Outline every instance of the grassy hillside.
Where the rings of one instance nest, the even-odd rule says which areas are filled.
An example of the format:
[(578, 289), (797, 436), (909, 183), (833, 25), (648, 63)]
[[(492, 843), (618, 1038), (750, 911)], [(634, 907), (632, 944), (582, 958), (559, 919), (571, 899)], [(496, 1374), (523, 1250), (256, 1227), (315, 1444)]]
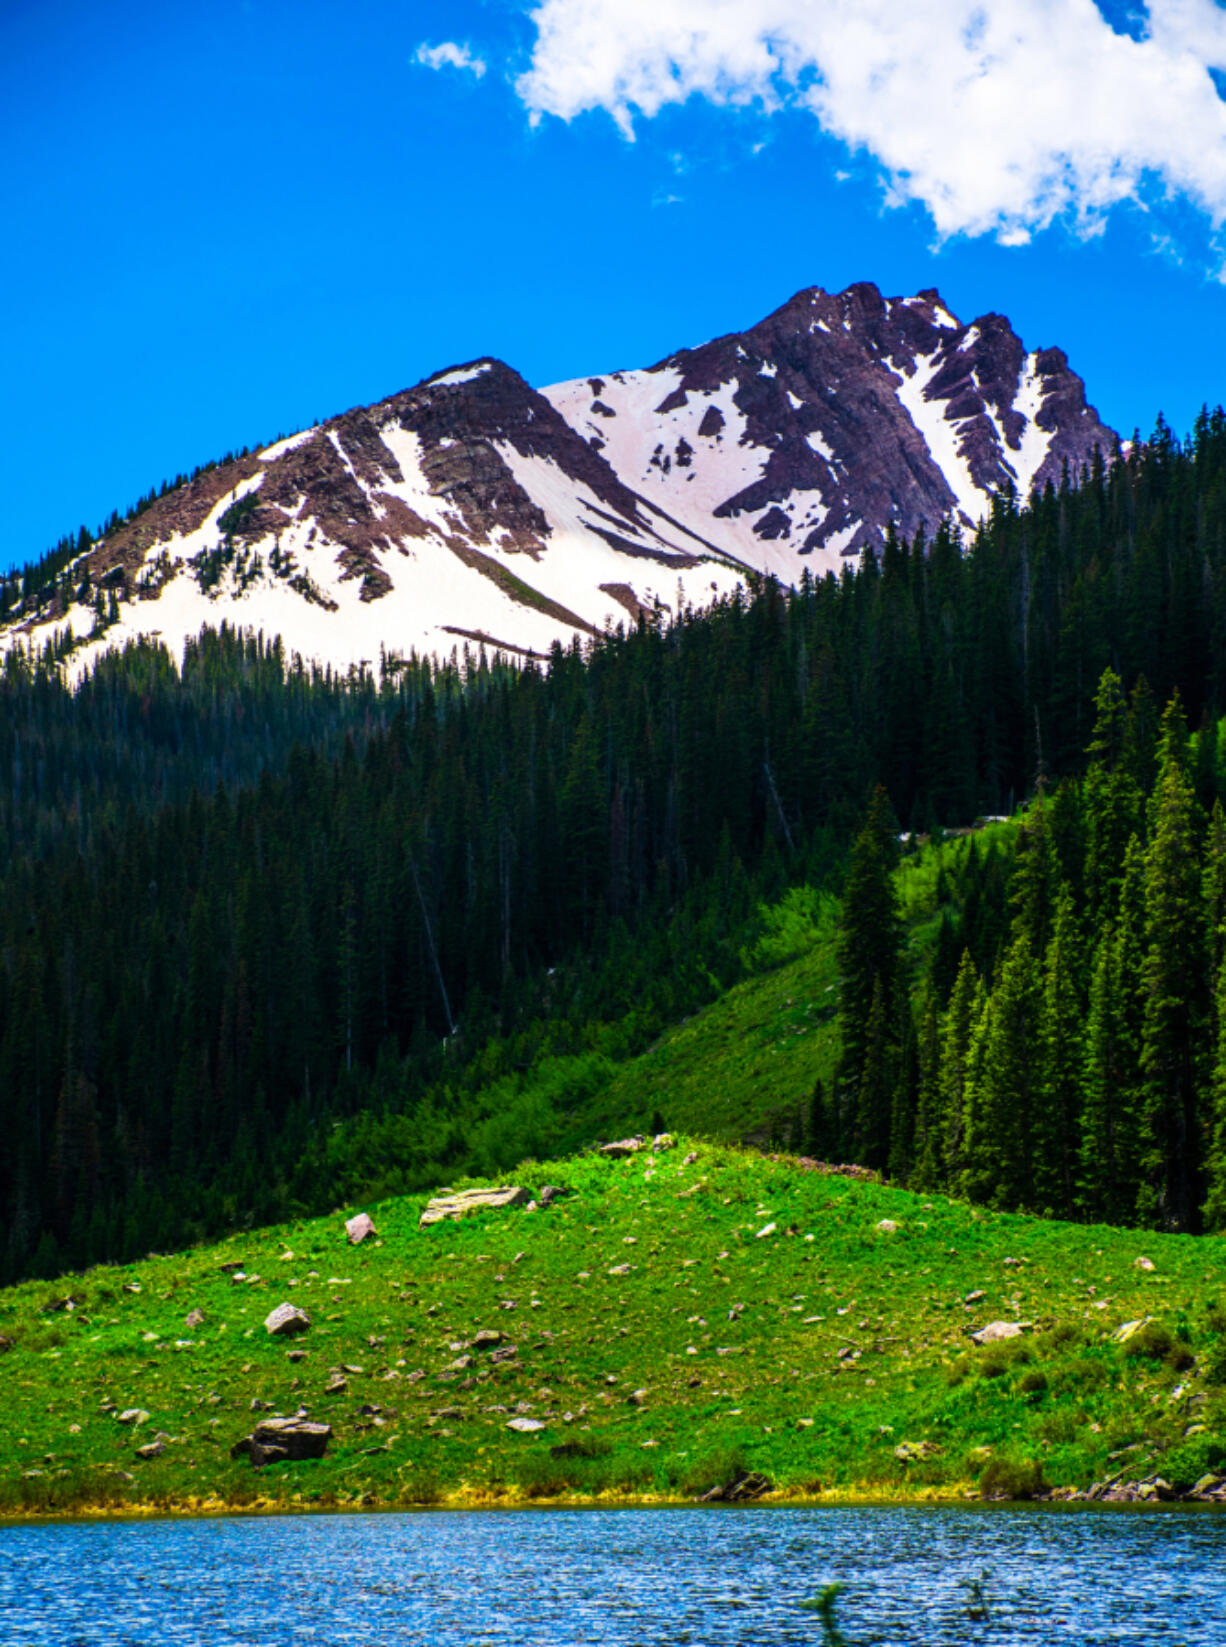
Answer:
[[(609, 1084), (582, 1117), (593, 1135), (633, 1124), (646, 1126), (657, 1115), (671, 1128), (726, 1141), (783, 1139), (798, 1145), (803, 1139), (815, 1082), (829, 1086), (838, 1060), (837, 898), (798, 890), (762, 913), (761, 935), (748, 958), (756, 973), (685, 1022), (668, 1031), (651, 1049), (618, 1069)], [(962, 833), (931, 844), (902, 859), (896, 880), (908, 935), (908, 951), (913, 974), (920, 975), (940, 923), (940, 876), (953, 877), (971, 849), (971, 835)], [(1010, 843), (1018, 824), (995, 822), (973, 833), (978, 851)]]
[[(1167, 1237), (996, 1215), (711, 1144), (682, 1142), (670, 1151), (615, 1161), (589, 1156), (520, 1169), (515, 1181), (573, 1192), (542, 1210), (511, 1209), (419, 1230), (420, 1196), (372, 1206), (379, 1241), (348, 1247), (341, 1215), (265, 1230), (209, 1248), (0, 1293), (6, 1419), (0, 1446), (0, 1505), (8, 1514), (133, 1506), (408, 1504), (626, 1495), (693, 1496), (751, 1467), (784, 1495), (961, 1495), (1082, 1486), (1120, 1471), (1186, 1487), (1226, 1457), (1226, 1304), (1220, 1240)], [(329, 1422), (335, 1435), (324, 1460), (254, 1469), (228, 1451), (258, 1421), (252, 1402)], [(293, 1343), (266, 1335), (263, 1320), (283, 1300), (306, 1307), (313, 1325)], [(977, 1350), (969, 1332), (996, 1319), (1026, 1324), (1024, 1336)], [(496, 1331), (516, 1352), (497, 1363), (472, 1338)], [(1150, 1316), (1153, 1322), (1123, 1346), (1112, 1337), (1121, 1324)], [(161, 1435), (165, 1451), (146, 1462), (135, 1451)], [(516, 1416), (544, 1425), (529, 1434), (507, 1428)], [(117, 1420), (129, 1407), (149, 1414), (136, 1427)]]

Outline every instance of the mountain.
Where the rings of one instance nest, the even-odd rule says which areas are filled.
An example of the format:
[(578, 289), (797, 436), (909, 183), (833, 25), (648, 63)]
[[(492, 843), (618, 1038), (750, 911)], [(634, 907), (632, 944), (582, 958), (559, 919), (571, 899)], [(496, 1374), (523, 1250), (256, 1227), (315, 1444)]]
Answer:
[(205, 624), (227, 622), (283, 637), (287, 650), (338, 668), (477, 643), (532, 657), (655, 609), (706, 605), (760, 571), (794, 583), (806, 568), (820, 575), (877, 546), (891, 523), (908, 538), (948, 516), (970, 529), (1006, 485), (1023, 497), (1115, 445), (1058, 348), (1027, 352), (1006, 318), (991, 313), (963, 326), (932, 291), (887, 300), (869, 283), (835, 294), (806, 289), (750, 330), (679, 352), (650, 368), (582, 378), (538, 392), (505, 363), (487, 358), (445, 371), (409, 390), (203, 471), (114, 527), (43, 587), (10, 609), (0, 647), (57, 645), (78, 666), (106, 645), (155, 634), (176, 650)]

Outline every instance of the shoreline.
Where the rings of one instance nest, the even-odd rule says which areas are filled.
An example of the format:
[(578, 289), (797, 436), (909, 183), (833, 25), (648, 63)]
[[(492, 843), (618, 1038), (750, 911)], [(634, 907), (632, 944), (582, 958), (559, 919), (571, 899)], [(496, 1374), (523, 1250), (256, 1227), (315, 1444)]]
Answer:
[(705, 1502), (685, 1495), (627, 1494), (541, 1496), (462, 1489), (429, 1503), (421, 1500), (307, 1503), (267, 1498), (237, 1501), (214, 1495), (189, 1496), (167, 1502), (142, 1501), (121, 1505), (92, 1502), (61, 1510), (30, 1510), (0, 1513), (0, 1530), (22, 1526), (162, 1520), (189, 1521), (236, 1517), (470, 1513), (474, 1511), (602, 1511), (622, 1509), (680, 1509), (709, 1510), (795, 1508), (951, 1508), (995, 1510), (1021, 1508), (1062, 1511), (1202, 1511), (1226, 1508), (1220, 1503), (1194, 1499), (1121, 1501), (1041, 1497), (1030, 1499), (984, 1498), (971, 1482), (905, 1491), (862, 1487), (834, 1488), (818, 1494), (782, 1489), (739, 1503)]

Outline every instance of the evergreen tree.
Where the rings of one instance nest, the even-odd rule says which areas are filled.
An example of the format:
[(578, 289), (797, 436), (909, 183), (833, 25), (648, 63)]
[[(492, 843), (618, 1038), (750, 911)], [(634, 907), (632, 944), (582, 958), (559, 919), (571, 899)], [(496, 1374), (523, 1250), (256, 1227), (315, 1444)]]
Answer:
[(1054, 928), (1045, 961), (1039, 1044), (1041, 1069), (1038, 1112), (1035, 1125), (1036, 1191), (1038, 1202), (1065, 1217), (1074, 1216), (1080, 1139), (1084, 1056), (1085, 1008), (1081, 983), (1081, 942), (1072, 895), (1067, 885), (1059, 893)]
[(1032, 1208), (1036, 1200), (1035, 1149), (1042, 1097), (1041, 1070), (1035, 1052), (1039, 1045), (1042, 996), (1041, 974), (1028, 934), (1023, 930), (1013, 939), (974, 1036), (971, 1062), (974, 1073), (970, 1081), (962, 1188), (969, 1198), (1009, 1209)]
[(1163, 715), (1158, 780), (1149, 804), (1150, 835), (1145, 874), (1146, 920), (1141, 1064), (1143, 1079), (1142, 1187), (1137, 1210), (1145, 1221), (1185, 1231), (1196, 1226), (1200, 1201), (1200, 1144), (1196, 1100), (1205, 1073), (1204, 1036), (1208, 1010), (1203, 899), (1199, 847), (1198, 807), (1188, 772), (1188, 741), (1180, 701), (1175, 697)]
[[(873, 794), (866, 818), (853, 845), (843, 892), (838, 951), (840, 970), (839, 1020), (841, 1049), (838, 1077), (842, 1111), (863, 1164), (884, 1169), (889, 1160), (889, 1081), (896, 1071), (899, 1042), (899, 999), (902, 982), (902, 924), (893, 875), (897, 859), (897, 826), (886, 793), (880, 786)], [(873, 1057), (870, 1081), (866, 1084), (865, 1072), (871, 1049)]]

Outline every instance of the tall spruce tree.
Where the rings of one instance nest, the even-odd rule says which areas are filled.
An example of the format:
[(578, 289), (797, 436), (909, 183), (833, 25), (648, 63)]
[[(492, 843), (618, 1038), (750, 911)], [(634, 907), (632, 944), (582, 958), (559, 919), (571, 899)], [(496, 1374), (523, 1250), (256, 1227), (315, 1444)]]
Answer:
[(1200, 813), (1188, 769), (1188, 740), (1181, 702), (1175, 695), (1162, 718), (1158, 778), (1149, 806), (1149, 839), (1145, 875), (1146, 919), (1141, 1063), (1143, 1080), (1142, 1182), (1137, 1211), (1144, 1220), (1165, 1228), (1193, 1230), (1199, 1221), (1201, 1152), (1197, 1111), (1198, 1096), (1207, 1071), (1204, 1038), (1208, 1015), (1205, 926), (1200, 857)]
[[(902, 923), (894, 877), (897, 860), (897, 823), (884, 788), (878, 787), (873, 793), (865, 820), (854, 842), (844, 887), (838, 946), (840, 972), (839, 1021), (841, 1048), (838, 1075), (840, 1117), (862, 1164), (882, 1169), (888, 1165), (890, 1108), (888, 1083), (896, 1069), (900, 1044), (899, 1007), (902, 988)], [(871, 1050), (870, 1081), (864, 1080)]]

